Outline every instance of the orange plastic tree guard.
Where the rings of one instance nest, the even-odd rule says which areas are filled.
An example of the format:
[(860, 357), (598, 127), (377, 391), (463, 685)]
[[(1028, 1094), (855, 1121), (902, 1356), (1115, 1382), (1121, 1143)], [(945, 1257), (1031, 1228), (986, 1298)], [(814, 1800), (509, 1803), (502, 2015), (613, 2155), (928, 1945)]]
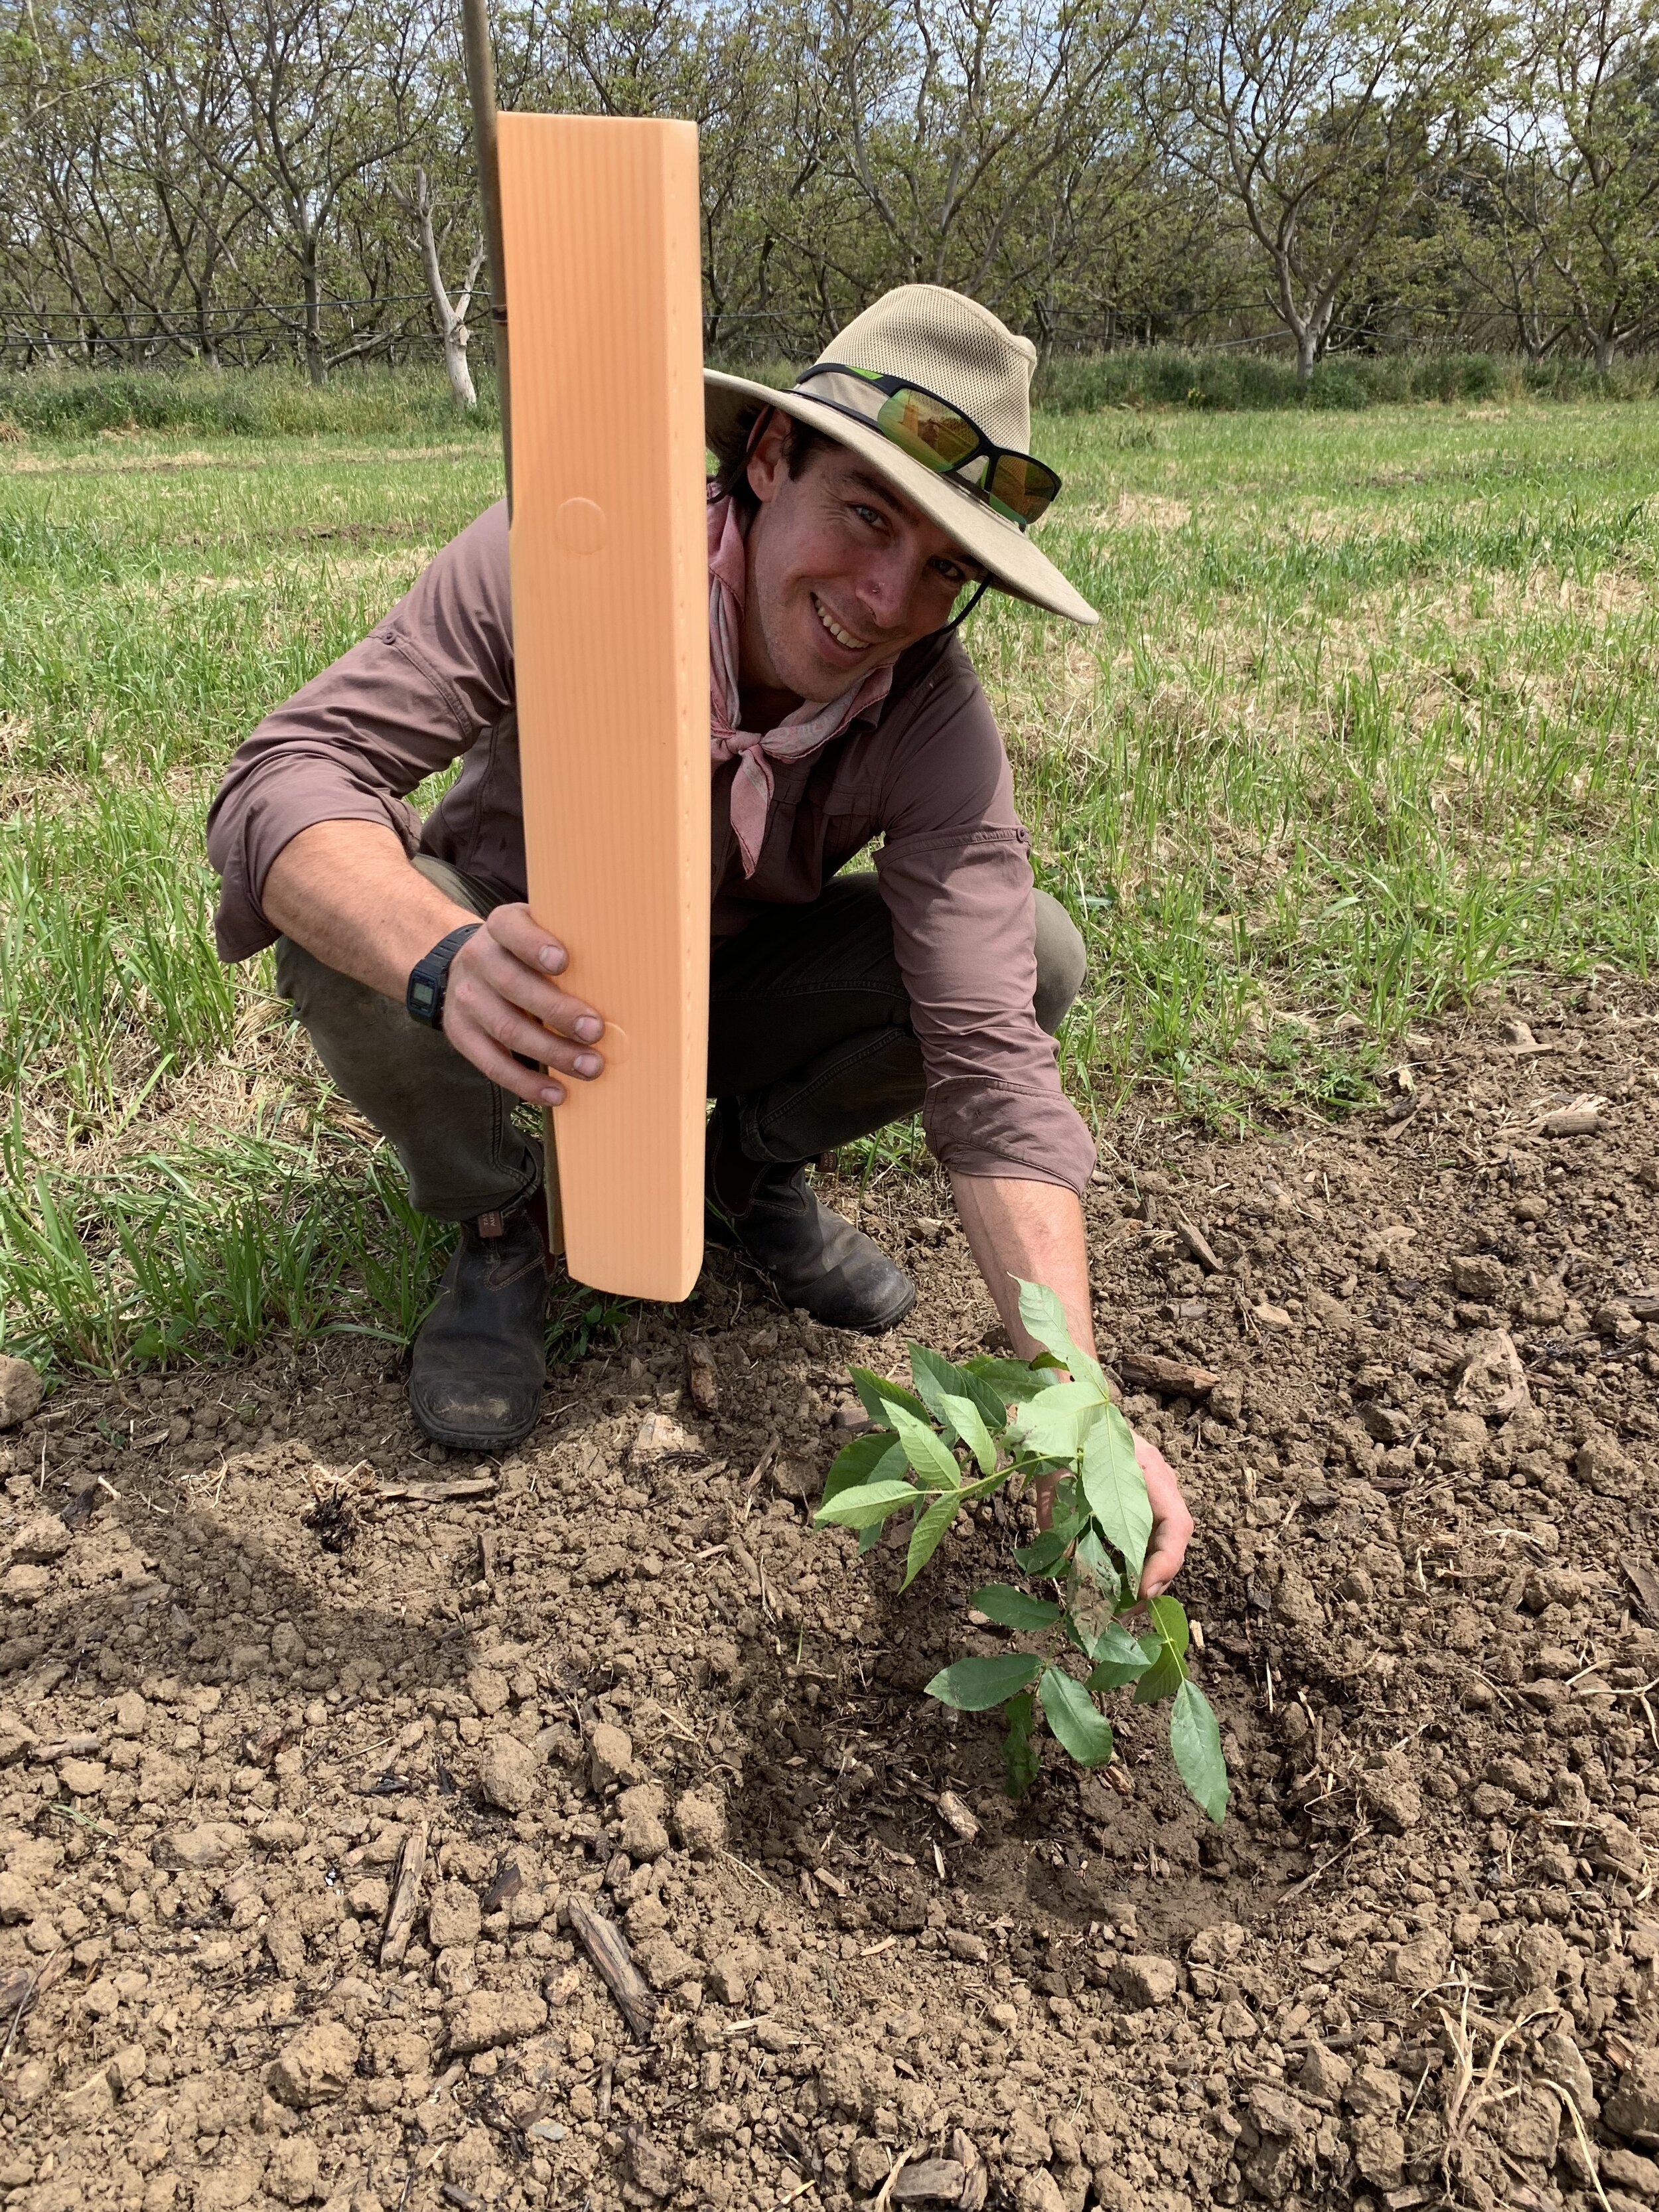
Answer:
[(709, 913), (709, 714), (697, 153), (695, 125), (678, 122), (501, 114), (499, 146), (506, 286), (513, 313), (514, 497), (510, 575), (530, 908), (570, 951), (568, 987), (605, 1014), (605, 1073), (591, 1085), (572, 1080), (552, 1119), (568, 1264), (572, 1277), (599, 1289), (669, 1301), (688, 1296), (701, 1267)]

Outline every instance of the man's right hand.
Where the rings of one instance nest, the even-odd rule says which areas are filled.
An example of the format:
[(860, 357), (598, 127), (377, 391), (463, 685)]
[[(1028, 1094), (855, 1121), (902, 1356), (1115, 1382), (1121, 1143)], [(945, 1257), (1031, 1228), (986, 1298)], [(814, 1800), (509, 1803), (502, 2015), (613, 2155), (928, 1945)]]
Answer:
[[(261, 902), (270, 921), (319, 959), (403, 1004), (409, 973), (425, 954), (457, 927), (479, 920), (412, 865), (398, 838), (385, 824), (346, 819), (324, 821), (299, 832), (278, 854), (265, 878)], [(561, 989), (554, 980), (569, 965), (566, 948), (533, 920), (526, 904), (496, 907), (458, 951), (450, 965), (442, 1030), (454, 1048), (490, 1079), (532, 1104), (558, 1104), (565, 1097), (563, 1077), (590, 1081), (603, 1071), (603, 1054), (593, 1048), (605, 1025), (597, 1010)]]
[(450, 966), (441, 1027), (451, 1044), (493, 1082), (533, 1104), (558, 1105), (566, 1095), (557, 1073), (587, 1082), (603, 1073), (603, 1055), (593, 1048), (604, 1033), (604, 1019), (592, 1006), (561, 990), (554, 981), (569, 964), (564, 946), (533, 920), (527, 904), (515, 903), (496, 907), (455, 956)]

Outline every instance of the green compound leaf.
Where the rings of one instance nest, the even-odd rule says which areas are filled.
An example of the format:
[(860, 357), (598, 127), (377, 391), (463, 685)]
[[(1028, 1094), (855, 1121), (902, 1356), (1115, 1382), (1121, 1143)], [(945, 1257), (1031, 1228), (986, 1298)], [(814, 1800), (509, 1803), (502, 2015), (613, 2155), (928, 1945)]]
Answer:
[(1084, 1492), (1093, 1517), (1124, 1561), (1130, 1593), (1137, 1593), (1153, 1525), (1153, 1514), (1146, 1481), (1136, 1459), (1133, 1431), (1116, 1406), (1107, 1406), (1083, 1443), (1081, 1477)]
[(1052, 1731), (1073, 1759), (1085, 1767), (1103, 1764), (1112, 1756), (1113, 1739), (1110, 1726), (1097, 1711), (1085, 1687), (1060, 1668), (1051, 1667), (1043, 1672), (1038, 1691)]
[(961, 1442), (970, 1450), (982, 1474), (989, 1475), (996, 1469), (997, 1445), (975, 1401), (948, 1392), (941, 1396), (942, 1417)]
[(923, 1495), (908, 1481), (885, 1480), (845, 1490), (833, 1499), (821, 1505), (815, 1517), (817, 1525), (839, 1525), (860, 1529), (879, 1525), (895, 1512), (923, 1504)]
[(1228, 1777), (1221, 1747), (1218, 1721), (1207, 1700), (1190, 1680), (1184, 1680), (1176, 1691), (1170, 1717), (1170, 1747), (1175, 1764), (1190, 1794), (1212, 1821), (1220, 1825), (1225, 1815), (1229, 1796)]
[(827, 1474), (820, 1504), (826, 1506), (843, 1492), (874, 1480), (901, 1479), (905, 1464), (903, 1452), (890, 1429), (874, 1429), (854, 1438), (838, 1453)]
[(1184, 1661), (1190, 1635), (1183, 1607), (1173, 1597), (1164, 1596), (1150, 1601), (1147, 1608), (1152, 1632), (1140, 1639), (1141, 1647), (1151, 1663), (1137, 1686), (1133, 1702), (1139, 1705), (1173, 1697), (1186, 1677)]
[(1033, 1740), (1034, 1701), (1029, 1691), (1010, 1701), (1006, 1709), (1007, 1725), (1003, 1747), (1006, 1795), (1016, 1801), (1025, 1795), (1036, 1779), (1040, 1766), (1040, 1753)]
[(938, 1673), (925, 1686), (925, 1693), (955, 1709), (971, 1711), (986, 1711), (1000, 1705), (1028, 1686), (1039, 1670), (1041, 1660), (1031, 1655), (1014, 1654), (986, 1657), (977, 1656), (961, 1659)]
[(1068, 1543), (1076, 1540), (1086, 1527), (1089, 1516), (1080, 1485), (1076, 1477), (1068, 1474), (1061, 1474), (1056, 1480), (1053, 1498), (1053, 1527), (1065, 1534)]
[(1101, 1393), (1089, 1382), (1060, 1383), (1024, 1406), (1018, 1415), (1017, 1432), (1024, 1446), (1039, 1459), (1064, 1462), (1074, 1461), (1085, 1437), (1108, 1408)]
[(891, 1408), (897, 1404), (920, 1418), (927, 1412), (921, 1400), (902, 1386), (859, 1365), (849, 1368), (850, 1378), (868, 1417), (889, 1429), (892, 1426)]
[(1119, 1621), (1110, 1623), (1096, 1642), (1093, 1655), (1095, 1664), (1087, 1686), (1092, 1691), (1121, 1687), (1144, 1676), (1152, 1662), (1141, 1644)]
[(1011, 1404), (1024, 1404), (1057, 1383), (1052, 1370), (1036, 1367), (1025, 1362), (978, 1354), (963, 1364), (967, 1372), (981, 1382), (997, 1401), (1006, 1419), (1006, 1408)]
[(991, 1584), (975, 1591), (969, 1603), (996, 1625), (1015, 1630), (1030, 1631), (1050, 1626), (1060, 1619), (1062, 1609), (1058, 1602), (1039, 1599), (1008, 1585)]
[(1006, 1404), (967, 1368), (957, 1364), (925, 1347), (914, 1346), (910, 1349), (911, 1369), (916, 1389), (933, 1417), (947, 1429), (955, 1426), (947, 1405), (951, 1398), (964, 1400), (975, 1407), (982, 1424), (999, 1432), (1006, 1425)]
[(953, 1489), (940, 1494), (915, 1523), (908, 1552), (906, 1568), (901, 1589), (907, 1588), (933, 1555), (962, 1506), (961, 1492)]
[(954, 1491), (961, 1486), (961, 1472), (949, 1446), (927, 1420), (912, 1414), (906, 1408), (895, 1405), (890, 1409), (892, 1424), (902, 1446), (906, 1460), (927, 1488), (937, 1491), (942, 1487)]
[(1079, 1348), (1071, 1337), (1059, 1297), (1049, 1288), (1017, 1278), (1019, 1289), (1018, 1311), (1021, 1322), (1031, 1337), (1076, 1376), (1086, 1379), (1101, 1396), (1108, 1395), (1104, 1376), (1097, 1361)]

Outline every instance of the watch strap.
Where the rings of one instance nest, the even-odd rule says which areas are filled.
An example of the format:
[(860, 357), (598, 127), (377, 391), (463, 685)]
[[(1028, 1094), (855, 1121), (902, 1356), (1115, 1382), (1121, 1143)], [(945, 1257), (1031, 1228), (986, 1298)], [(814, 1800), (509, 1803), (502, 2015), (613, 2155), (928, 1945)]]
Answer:
[(476, 922), (460, 927), (446, 935), (417, 963), (410, 973), (406, 988), (405, 1006), (410, 1018), (431, 1028), (441, 1030), (449, 968), (459, 949), (483, 925)]

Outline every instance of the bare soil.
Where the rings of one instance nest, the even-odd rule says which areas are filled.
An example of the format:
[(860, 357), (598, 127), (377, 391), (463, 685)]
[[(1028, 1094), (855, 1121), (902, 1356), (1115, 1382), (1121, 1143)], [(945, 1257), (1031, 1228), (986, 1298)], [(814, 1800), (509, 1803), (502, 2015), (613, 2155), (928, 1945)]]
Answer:
[[(1628, 2208), (1659, 2198), (1659, 1616), (1655, 996), (1608, 985), (1506, 1007), (1412, 1042), (1410, 1068), (1386, 1112), (1230, 1144), (1128, 1116), (1089, 1195), (1102, 1347), (1201, 1364), (1221, 1380), (1187, 1398), (1130, 1391), (1131, 1413), (1181, 1467), (1200, 1527), (1182, 1582), (1236, 1784), (1227, 1823), (1212, 1829), (1181, 1792), (1157, 1720), (1122, 1711), (1115, 1765), (1080, 1777), (1052, 1744), (1024, 1804), (1002, 1797), (996, 1728), (919, 1696), (943, 1658), (998, 1639), (965, 1620), (968, 1593), (1007, 1565), (1005, 1528), (970, 1529), (900, 1599), (900, 1553), (807, 1527), (811, 1498), (850, 1419), (849, 1357), (897, 1370), (904, 1340), (855, 1345), (783, 1314), (721, 1254), (687, 1309), (649, 1311), (549, 1391), (542, 1425), (510, 1461), (479, 1470), (420, 1445), (384, 1346), (342, 1338), (118, 1386), (70, 1385), (9, 1437), (0, 1753), (0, 2189), (26, 2212), (331, 2203), (339, 2211), (672, 2204), (728, 2211), (919, 2198), (1053, 2212), (1233, 2204)], [(994, 1319), (942, 1191), (908, 1182), (865, 1194), (863, 1210), (922, 1284), (908, 1335), (958, 1353), (993, 1340)], [(614, 1913), (659, 2000), (651, 2040), (635, 2040), (572, 1929), (571, 1901)], [(380, 1955), (391, 1895), (422, 1832), (428, 1856), (402, 1960)], [(1591, 1134), (1547, 1135), (1543, 1116), (1586, 1093), (1605, 1101)], [(708, 1345), (718, 1407), (689, 1389), (693, 1341)], [(477, 1495), (427, 1501), (397, 1491), (474, 1475)]]

